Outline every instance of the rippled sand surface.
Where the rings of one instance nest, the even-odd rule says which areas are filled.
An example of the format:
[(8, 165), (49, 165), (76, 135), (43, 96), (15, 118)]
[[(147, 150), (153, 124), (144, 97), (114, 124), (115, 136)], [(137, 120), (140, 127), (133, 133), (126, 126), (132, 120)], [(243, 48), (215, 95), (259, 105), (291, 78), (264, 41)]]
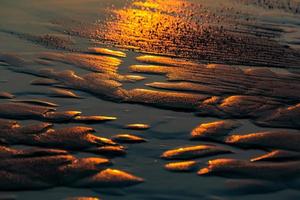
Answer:
[(300, 0), (294, 0), (139, 0), (68, 0), (62, 1), (14, 0), (1, 0), (0, 6), (0, 199), (90, 200), (107, 199), (191, 200), (198, 199), (210, 200), (245, 199), (300, 199), (300, 194), (300, 29)]

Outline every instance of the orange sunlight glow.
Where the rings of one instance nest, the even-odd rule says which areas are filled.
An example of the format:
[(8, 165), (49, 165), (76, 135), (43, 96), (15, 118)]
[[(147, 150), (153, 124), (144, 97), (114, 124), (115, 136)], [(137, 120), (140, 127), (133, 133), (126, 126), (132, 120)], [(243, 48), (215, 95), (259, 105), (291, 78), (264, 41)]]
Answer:
[(193, 11), (191, 8), (192, 4), (184, 0), (147, 0), (144, 2), (140, 1), (136, 1), (126, 8), (118, 10), (113, 10), (113, 14), (116, 14), (116, 19), (107, 22), (107, 34), (104, 36), (107, 41), (115, 41), (123, 46), (139, 50), (145, 50), (149, 52), (160, 52), (164, 53), (169, 52), (174, 52), (178, 50), (178, 45), (181, 49), (190, 48), (185, 46), (186, 44), (182, 42), (187, 34), (191, 32), (199, 32), (199, 25), (193, 19)]

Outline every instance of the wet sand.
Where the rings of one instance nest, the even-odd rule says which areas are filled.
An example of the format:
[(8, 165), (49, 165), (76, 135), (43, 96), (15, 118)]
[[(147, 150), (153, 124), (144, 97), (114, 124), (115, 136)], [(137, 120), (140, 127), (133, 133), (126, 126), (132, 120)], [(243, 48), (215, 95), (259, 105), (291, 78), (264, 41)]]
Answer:
[[(149, 0), (145, 1), (83, 0), (55, 2), (51, 1), (14, 1), (2, 0), (0, 6), (0, 120), (17, 120), (18, 126), (3, 121), (3, 129), (0, 133), (0, 145), (21, 151), (14, 155), (3, 153), (3, 163), (0, 171), (4, 178), (9, 173), (17, 176), (0, 181), (0, 199), (66, 199), (72, 197), (95, 197), (101, 199), (290, 199), (300, 198), (298, 167), (299, 115), (300, 84), (299, 73), (300, 61), (299, 42), (299, 1), (254, 1), (230, 0), (213, 2), (204, 0), (181, 0), (171, 1)], [(256, 158), (276, 150), (288, 151), (276, 161), (250, 162)], [(27, 148), (48, 148), (65, 151), (68, 156), (63, 158), (48, 152), (40, 154), (26, 153)], [(78, 158), (108, 158), (113, 165), (97, 168), (90, 159), (85, 163)], [(118, 174), (110, 178), (108, 174), (93, 179), (95, 173), (106, 172), (107, 167), (119, 170), (138, 178)], [(62, 128), (88, 126), (88, 136), (84, 133), (69, 132)], [(50, 130), (36, 130), (29, 124), (52, 123)], [(44, 165), (47, 172), (58, 176), (55, 181), (48, 177), (42, 178), (44, 170), (38, 168), (39, 162)], [(19, 168), (32, 166), (32, 160), (38, 160), (36, 174)], [(26, 187), (20, 185), (21, 175), (25, 175)], [(261, 132), (275, 133), (261, 137)], [(65, 170), (65, 161), (72, 170)], [(80, 111), (65, 114), (60, 111)], [(10, 191), (6, 191), (9, 185), (15, 185)], [(227, 119), (234, 120), (234, 124), (228, 123)], [(91, 165), (97, 169), (90, 172)], [(173, 154), (164, 157), (165, 152)], [(56, 130), (58, 137), (53, 136)], [(65, 160), (61, 163), (55, 160)]]

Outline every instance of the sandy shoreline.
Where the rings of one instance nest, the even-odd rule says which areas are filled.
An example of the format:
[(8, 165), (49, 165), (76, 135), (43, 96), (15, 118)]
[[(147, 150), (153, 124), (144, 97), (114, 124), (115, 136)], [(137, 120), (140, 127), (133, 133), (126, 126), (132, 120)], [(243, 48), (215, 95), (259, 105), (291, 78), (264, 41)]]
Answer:
[[(296, 199), (300, 197), (299, 184), (276, 177), (276, 170), (271, 174), (278, 186), (269, 186), (269, 178), (257, 184), (239, 183), (235, 186), (227, 181), (247, 180), (262, 181), (247, 173), (238, 179), (221, 176), (209, 176), (203, 177), (196, 174), (199, 169), (207, 167), (207, 161), (222, 158), (246, 160), (262, 155), (271, 150), (280, 149), (271, 137), (267, 142), (268, 148), (255, 148), (254, 142), (262, 144), (254, 139), (249, 142), (250, 150), (226, 143), (226, 138), (221, 141), (191, 140), (191, 131), (197, 126), (230, 118), (238, 121), (242, 125), (227, 134), (244, 134), (272, 131), (286, 132), (299, 130), (299, 98), (300, 94), (299, 69), (299, 15), (296, 11), (297, 5), (291, 9), (275, 4), (273, 9), (250, 2), (249, 6), (242, 1), (226, 0), (221, 4), (209, 2), (204, 0), (148, 1), (81, 0), (56, 2), (52, 1), (14, 1), (2, 0), (0, 6), (0, 92), (8, 92), (15, 95), (15, 100), (34, 99), (42, 99), (58, 104), (57, 111), (80, 111), (85, 116), (99, 115), (116, 117), (117, 120), (103, 123), (85, 124), (80, 121), (57, 123), (44, 117), (31, 115), (24, 120), (14, 119), (23, 126), (34, 123), (47, 122), (54, 124), (54, 129), (76, 126), (86, 126), (96, 129), (94, 136), (112, 138), (118, 134), (132, 134), (143, 138), (148, 142), (135, 144), (123, 144), (126, 148), (126, 156), (111, 159), (113, 168), (124, 171), (144, 179), (143, 183), (124, 188), (117, 187), (73, 188), (58, 184), (44, 190), (4, 191), (0, 192), (0, 199), (66, 199), (70, 197), (97, 197), (101, 199), (236, 199)], [(176, 173), (165, 170), (164, 165), (173, 161), (160, 159), (162, 152), (181, 147), (194, 146), (208, 144), (215, 145), (235, 152), (231, 154), (196, 157), (197, 171)], [(59, 98), (50, 92), (50, 88), (67, 89), (82, 98)], [(125, 125), (134, 123), (150, 124), (150, 129), (141, 131), (124, 129)], [(78, 158), (95, 157), (103, 157), (83, 150), (70, 150), (71, 154)], [(42, 77), (57, 81), (54, 85), (32, 85), (32, 81)], [(16, 145), (7, 143), (10, 148), (23, 149), (29, 147), (21, 143)], [(98, 47), (101, 53), (87, 52), (89, 47)], [(0, 98), (0, 105), (9, 102), (10, 99)], [(0, 113), (0, 119), (11, 118)], [(72, 69), (72, 73), (61, 71)], [(233, 174), (239, 174), (238, 168)], [(283, 162), (289, 164), (290, 160)]]

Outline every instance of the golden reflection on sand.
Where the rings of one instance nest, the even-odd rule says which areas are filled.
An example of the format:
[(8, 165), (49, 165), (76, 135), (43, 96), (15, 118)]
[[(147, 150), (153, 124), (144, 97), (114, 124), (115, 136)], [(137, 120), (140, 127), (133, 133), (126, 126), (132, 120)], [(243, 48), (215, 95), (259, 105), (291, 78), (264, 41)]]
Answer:
[(165, 54), (169, 54), (166, 52), (175, 52), (179, 49), (191, 48), (184, 43), (183, 42), (184, 38), (188, 33), (198, 31), (200, 26), (193, 19), (193, 5), (185, 0), (147, 0), (145, 1), (135, 1), (130, 5), (123, 9), (113, 10), (113, 14), (115, 15), (115, 19), (107, 22), (105, 39), (130, 48), (151, 52), (160, 52)]
[(197, 163), (196, 161), (182, 161), (180, 162), (175, 162), (169, 163), (165, 165), (165, 169), (169, 170), (170, 171), (191, 171), (196, 167)]
[[(91, 31), (85, 31), (83, 35), (87, 35), (92, 38), (97, 42), (132, 50), (151, 54), (190, 59), (208, 63), (242, 65), (261, 66), (299, 66), (298, 59), (299, 53), (291, 49), (286, 48), (275, 40), (272, 39), (278, 35), (272, 25), (268, 25), (268, 31), (263, 30), (265, 25), (256, 17), (254, 13), (249, 13), (245, 10), (234, 7), (232, 3), (225, 5), (211, 1), (196, 1), (193, 3), (188, 0), (133, 0), (128, 3), (128, 5), (122, 8), (112, 8), (109, 16), (104, 23), (100, 21)], [(269, 51), (274, 48), (277, 51)], [(282, 58), (288, 58), (285, 62)], [(253, 19), (249, 19), (251, 15)]]

